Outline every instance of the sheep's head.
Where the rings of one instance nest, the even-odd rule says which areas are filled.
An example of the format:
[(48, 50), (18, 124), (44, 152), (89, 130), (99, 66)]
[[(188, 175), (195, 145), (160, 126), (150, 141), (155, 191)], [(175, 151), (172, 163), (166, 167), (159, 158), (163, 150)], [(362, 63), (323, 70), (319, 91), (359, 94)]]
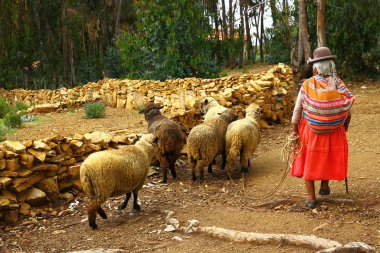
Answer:
[(150, 161), (151, 161), (153, 157), (155, 157), (158, 151), (158, 137), (157, 137), (153, 134), (144, 134), (136, 144), (137, 145), (146, 147), (145, 148), (145, 149)]
[(262, 108), (257, 104), (253, 103), (249, 105), (246, 109), (246, 118), (247, 116), (258, 120), (259, 119), (261, 118), (262, 112)]
[(207, 98), (203, 98), (200, 103), (200, 108), (201, 114), (206, 114), (208, 110), (212, 107), (217, 106), (215, 105), (219, 105), (219, 104), (216, 99), (215, 99), (212, 97), (205, 97)]
[(147, 121), (148, 121), (154, 117), (161, 114), (159, 110), (164, 107), (153, 103), (149, 103), (145, 105), (144, 110), (144, 116)]
[(233, 109), (226, 109), (228, 110), (223, 111), (225, 112), (219, 113), (221, 119), (229, 124), (230, 123), (236, 120), (237, 120), (238, 117), (235, 110)]

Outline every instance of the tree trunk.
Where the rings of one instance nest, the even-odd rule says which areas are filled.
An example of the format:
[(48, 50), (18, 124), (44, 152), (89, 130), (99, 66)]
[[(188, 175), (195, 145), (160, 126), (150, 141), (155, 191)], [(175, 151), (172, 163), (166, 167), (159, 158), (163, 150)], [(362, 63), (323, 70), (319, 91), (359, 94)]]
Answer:
[(76, 82), (75, 73), (75, 67), (74, 63), (75, 65), (74, 58), (74, 44), (71, 40), (70, 45), (70, 58), (71, 74), (71, 83), (72, 87), (74, 87)]
[(261, 63), (264, 62), (263, 42), (264, 32), (264, 9), (265, 5), (264, 0), (261, 0), (260, 9), (260, 61)]
[(270, 0), (270, 7), (272, 15), (273, 28), (274, 27), (275, 29), (277, 25), (278, 13), (276, 5), (276, 0)]
[(117, 2), (115, 8), (116, 8), (115, 13), (116, 13), (115, 24), (115, 37), (120, 34), (119, 26), (120, 20), (121, 11), (122, 7), (122, 2), (124, 1), (120, 0), (115, 1)]
[(226, 13), (225, 0), (220, 1), (222, 2), (222, 17), (223, 33), (223, 40), (227, 40), (228, 38), (228, 33), (227, 18)]
[(68, 68), (67, 49), (67, 29), (64, 23), (66, 15), (66, 1), (68, 0), (62, 0), (61, 3), (61, 16), (62, 36), (62, 44), (63, 70), (63, 78), (64, 82), (67, 82), (68, 80)]
[(252, 48), (252, 44), (250, 28), (249, 23), (248, 6), (247, 0), (243, 0), (244, 4), (244, 10), (245, 26), (247, 39), (246, 42), (247, 56), (247, 60), (249, 61), (251, 60)]
[(318, 47), (322, 47), (326, 46), (326, 42), (325, 25), (325, 16), (326, 0), (317, 0), (317, 33), (318, 43)]
[(307, 61), (307, 59), (311, 58), (311, 51), (310, 46), (308, 29), (307, 22), (307, 17), (306, 0), (299, 0), (299, 7), (300, 27), (300, 31), (301, 35), (304, 54), (305, 64)]
[(242, 68), (244, 63), (244, 54), (246, 41), (244, 31), (245, 33), (244, 22), (244, 12), (243, 8), (244, 4), (244, 0), (239, 0), (240, 19), (240, 27), (239, 36), (241, 36), (243, 42), (241, 45), (239, 57), (239, 68)]
[[(229, 0), (229, 39), (230, 39), (232, 44), (233, 44), (235, 39), (234, 36), (234, 15), (233, 0)], [(232, 68), (235, 67), (236, 63), (235, 55), (233, 53), (234, 50), (231, 50), (231, 46), (235, 46), (234, 45), (230, 45), (229, 58), (228, 63), (228, 67)]]

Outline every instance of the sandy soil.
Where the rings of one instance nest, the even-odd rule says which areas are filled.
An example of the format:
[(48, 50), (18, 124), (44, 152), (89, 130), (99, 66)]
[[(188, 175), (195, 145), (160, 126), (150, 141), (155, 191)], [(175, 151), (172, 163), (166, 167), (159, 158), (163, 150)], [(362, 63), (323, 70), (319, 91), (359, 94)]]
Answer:
[[(0, 245), (12, 252), (64, 252), (96, 248), (123, 249), (128, 252), (313, 252), (312, 250), (282, 245), (257, 245), (245, 243), (234, 243), (201, 235), (175, 232), (163, 232), (166, 212), (171, 209), (184, 226), (189, 219), (196, 219), (200, 221), (201, 226), (214, 226), (245, 231), (265, 233), (287, 233), (305, 235), (313, 235), (338, 241), (342, 243), (361, 241), (380, 249), (380, 176), (379, 172), (380, 158), (379, 124), (380, 120), (380, 83), (361, 83), (350, 87), (357, 99), (354, 106), (353, 116), (348, 134), (349, 144), (349, 194), (345, 193), (345, 182), (331, 181), (332, 194), (327, 197), (319, 197), (320, 204), (315, 212), (304, 208), (305, 191), (303, 180), (288, 176), (278, 192), (269, 198), (254, 201), (244, 197), (240, 180), (228, 181), (225, 172), (216, 167), (212, 175), (207, 174), (204, 184), (193, 183), (184, 158), (179, 161), (178, 179), (173, 181), (170, 177), (167, 185), (160, 184), (161, 175), (154, 175), (146, 180), (146, 187), (140, 191), (139, 198), (143, 211), (138, 213), (131, 211), (131, 206), (123, 211), (116, 210), (123, 197), (112, 198), (103, 206), (108, 215), (108, 220), (96, 219), (99, 227), (96, 231), (89, 228), (86, 220), (85, 203), (87, 199), (83, 194), (76, 197), (77, 205), (68, 209), (70, 203), (66, 203), (64, 207), (52, 207), (57, 213), (42, 210), (36, 218), (22, 220), (17, 226), (2, 226)], [(147, 126), (141, 114), (124, 110), (107, 109), (107, 115), (104, 119), (89, 121), (82, 118), (84, 112), (50, 114), (51, 119), (32, 127), (28, 127), (15, 133), (14, 138), (21, 139), (33, 137), (40, 138), (51, 128), (63, 133), (88, 132), (92, 130), (100, 130), (130, 128), (131, 132)], [(285, 168), (280, 158), (280, 152), (284, 138), (291, 133), (291, 125), (280, 125), (272, 129), (263, 131), (262, 140), (253, 160), (253, 168), (246, 180), (246, 190), (251, 197), (259, 197), (270, 191), (280, 179)], [(173, 236), (179, 236), (183, 241), (172, 240)]]

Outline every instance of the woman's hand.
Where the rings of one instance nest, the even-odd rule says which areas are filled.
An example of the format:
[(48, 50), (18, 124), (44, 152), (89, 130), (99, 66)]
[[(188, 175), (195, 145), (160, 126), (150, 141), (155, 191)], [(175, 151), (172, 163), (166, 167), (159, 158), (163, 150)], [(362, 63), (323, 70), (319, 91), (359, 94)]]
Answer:
[(294, 136), (298, 136), (299, 135), (298, 124), (293, 124), (293, 134)]

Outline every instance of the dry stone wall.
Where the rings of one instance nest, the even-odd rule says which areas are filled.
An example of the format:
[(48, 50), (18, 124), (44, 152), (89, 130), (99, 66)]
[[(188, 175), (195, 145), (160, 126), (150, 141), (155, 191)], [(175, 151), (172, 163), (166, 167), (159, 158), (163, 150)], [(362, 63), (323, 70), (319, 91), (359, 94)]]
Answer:
[[(8, 101), (20, 101), (33, 106), (34, 110), (40, 112), (45, 112), (71, 106), (79, 105), (89, 101), (102, 100), (107, 106), (132, 109), (142, 109), (144, 102), (150, 101), (164, 105), (163, 111), (168, 116), (178, 121), (185, 130), (189, 130), (197, 124), (201, 119), (199, 108), (199, 101), (206, 96), (216, 97), (223, 106), (235, 108), (243, 116), (245, 107), (253, 102), (259, 105), (264, 109), (262, 126), (267, 126), (267, 120), (283, 123), (289, 120), (293, 104), (292, 92), (294, 88), (291, 69), (287, 65), (279, 64), (268, 71), (253, 75), (245, 75), (210, 79), (188, 78), (184, 79), (168, 80), (164, 82), (148, 80), (126, 80), (106, 79), (71, 89), (45, 90), (32, 91), (19, 89), (10, 91), (0, 90), (0, 95), (6, 97)], [(132, 144), (138, 139), (138, 135), (113, 135), (109, 133), (95, 132), (89, 134), (66, 137), (57, 136), (47, 139), (22, 142), (6, 141), (0, 144), (0, 221), (15, 222), (20, 215), (33, 215), (33, 207), (42, 205), (60, 199), (71, 199), (73, 193), (80, 191), (79, 170), (81, 162), (90, 154), (97, 151), (111, 148), (121, 144), (125, 145)]]

